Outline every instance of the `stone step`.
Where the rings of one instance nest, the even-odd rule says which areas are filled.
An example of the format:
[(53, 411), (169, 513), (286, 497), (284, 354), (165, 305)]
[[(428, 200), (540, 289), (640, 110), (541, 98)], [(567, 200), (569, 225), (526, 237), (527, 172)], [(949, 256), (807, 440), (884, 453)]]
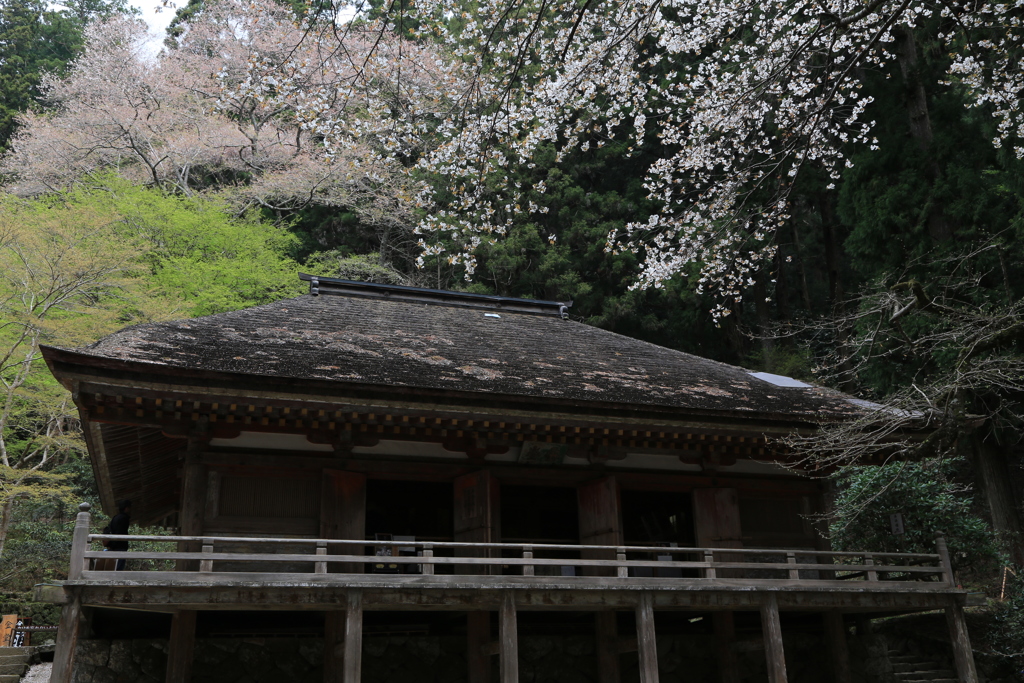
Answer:
[(27, 654), (4, 655), (0, 655), (0, 665), (22, 663), (28, 663), (31, 659), (30, 655), (26, 653)]
[(924, 660), (910, 663), (906, 662), (891, 662), (894, 672), (910, 672), (917, 671), (923, 668), (931, 669), (936, 668), (941, 668), (938, 663)]
[(15, 675), (10, 675), (0, 674), (0, 683), (20, 683), (22, 676), (21, 674)]
[(33, 651), (33, 647), (16, 647), (7, 646), (3, 647), (0, 647), (0, 656), (10, 655), (17, 654), (27, 654), (31, 655)]
[(0, 664), (0, 675), (15, 675), (22, 676), (27, 668), (27, 663), (12, 663), (10, 664)]
[(909, 673), (895, 673), (897, 680), (906, 682), (917, 681), (926, 681), (930, 682), (939, 679), (955, 678), (955, 673), (947, 669), (933, 669), (931, 670), (922, 670)]
[(925, 663), (930, 661), (917, 655), (890, 655), (889, 658), (890, 662), (895, 663)]

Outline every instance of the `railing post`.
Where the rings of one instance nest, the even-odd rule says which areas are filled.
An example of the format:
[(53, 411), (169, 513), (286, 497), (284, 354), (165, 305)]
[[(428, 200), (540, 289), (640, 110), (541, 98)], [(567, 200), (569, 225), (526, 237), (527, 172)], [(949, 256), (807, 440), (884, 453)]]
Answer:
[[(327, 574), (327, 563), (322, 561), (314, 562), (314, 570), (316, 574)], [(326, 541), (318, 541), (315, 554), (319, 556), (323, 556), (327, 554)]]
[[(535, 569), (533, 565), (523, 565), (523, 576), (534, 576), (535, 572)], [(525, 546), (523, 553), (523, 559), (531, 559), (535, 556), (532, 550), (532, 546)]]
[(936, 551), (940, 558), (940, 562), (942, 569), (942, 574), (947, 584), (952, 587), (954, 584), (953, 572), (947, 544), (945, 537), (943, 532), (940, 531), (936, 533)]
[(788, 576), (789, 580), (799, 580), (799, 571), (796, 567), (797, 562), (795, 552), (786, 552), (787, 564), (792, 565), (788, 570)]
[(711, 566), (714, 561), (714, 555), (712, 550), (705, 550), (703, 554), (704, 558), (704, 562), (708, 565), (704, 571), (705, 575), (704, 578), (711, 579), (716, 579), (716, 569), (712, 566)]
[(74, 529), (68, 578), (72, 580), (81, 578), (83, 571), (87, 569), (85, 555), (89, 545), (89, 534), (91, 519), (91, 504), (84, 502), (79, 505), (80, 511), (77, 515)]
[[(876, 571), (869, 569), (866, 572), (866, 580), (870, 582), (878, 582), (878, 575)], [(873, 555), (867, 554), (864, 557), (864, 564), (869, 567), (875, 566)]]
[[(616, 560), (619, 562), (626, 562), (626, 549), (622, 547), (617, 548)], [(628, 567), (624, 566), (617, 566), (617, 578), (628, 578)]]
[(434, 565), (432, 562), (433, 554), (433, 548), (431, 544), (424, 544), (422, 557), (424, 561), (421, 567), (421, 575), (434, 575)]
[[(212, 572), (213, 560), (200, 560), (200, 566), (199, 568), (200, 572)], [(214, 548), (212, 539), (209, 543), (204, 543), (202, 546), (202, 554), (212, 554)]]

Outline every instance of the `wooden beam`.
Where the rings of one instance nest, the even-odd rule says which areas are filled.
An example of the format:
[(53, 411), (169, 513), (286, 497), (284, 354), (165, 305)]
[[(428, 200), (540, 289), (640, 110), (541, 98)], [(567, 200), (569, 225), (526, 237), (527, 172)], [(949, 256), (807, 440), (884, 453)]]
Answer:
[(50, 683), (71, 683), (74, 666), (74, 658), (82, 622), (82, 602), (77, 594), (62, 609), (57, 632), (53, 663), (51, 670)]
[(179, 610), (173, 614), (168, 649), (166, 676), (166, 683), (189, 683), (191, 679), (195, 640), (197, 611), (192, 610)]
[(658, 683), (659, 677), (652, 595), (648, 592), (643, 592), (640, 596), (636, 609), (637, 637), (640, 683)]
[[(181, 535), (190, 536), (202, 535), (204, 528), (204, 515), (207, 505), (207, 470), (199, 458), (206, 439), (194, 436), (189, 438), (184, 467), (184, 480), (182, 486), (179, 521)], [(199, 550), (195, 543), (179, 543), (179, 552), (195, 552)], [(193, 568), (185, 561), (176, 561), (176, 567), (179, 571)]]
[(345, 612), (343, 653), (343, 683), (361, 683), (362, 626), (363, 618), (362, 591), (358, 589), (347, 590), (347, 603)]
[[(453, 483), (454, 511), (454, 539), (459, 542), (500, 543), (500, 494), (499, 483), (489, 470), (481, 470), (455, 478)], [(457, 550), (457, 555), (471, 557), (493, 557), (497, 551), (490, 549), (470, 549)], [(460, 574), (474, 574), (480, 572), (480, 568), (456, 565), (455, 573)], [(485, 573), (499, 573), (496, 567), (488, 567)]]
[(828, 611), (823, 613), (824, 631), (828, 653), (831, 662), (833, 683), (851, 683), (851, 678), (846, 626), (842, 613), (838, 611)]
[(955, 597), (950, 596), (948, 606), (944, 609), (951, 640), (959, 683), (979, 683), (969, 637), (962, 607)]
[(500, 668), (500, 683), (519, 683), (518, 638), (515, 599), (512, 591), (506, 591), (503, 595), (499, 615), (499, 636), (501, 647), (499, 664)]
[(486, 611), (475, 611), (467, 613), (467, 651), (468, 683), (489, 683), (491, 676), (491, 664), (489, 655), (484, 649), (491, 640), (490, 621), (490, 613)]
[[(624, 544), (620, 491), (618, 482), (613, 475), (582, 483), (577, 489), (578, 519), (581, 545), (597, 545), (620, 546)], [(580, 557), (584, 559), (615, 560), (615, 551), (583, 550)], [(583, 574), (593, 576), (614, 576), (616, 570), (592, 567), (584, 567)]]
[(617, 628), (617, 620), (615, 611), (600, 611), (595, 613), (595, 627), (597, 654), (598, 683), (621, 683), (619, 640)]
[(733, 646), (735, 639), (735, 632), (734, 613), (730, 611), (714, 612), (711, 617), (714, 631), (719, 683), (739, 683), (740, 679)]
[(783, 643), (777, 598), (774, 592), (767, 594), (761, 606), (762, 629), (767, 660), (769, 683), (787, 683), (787, 675)]
[(345, 612), (340, 610), (332, 610), (324, 613), (324, 683), (343, 683), (344, 661), (345, 650), (344, 646), (345, 636)]
[[(366, 479), (364, 475), (341, 470), (325, 469), (322, 474), (320, 524), (320, 539), (364, 539), (366, 535)], [(334, 563), (327, 568), (332, 572), (361, 573), (363, 569), (363, 563)]]

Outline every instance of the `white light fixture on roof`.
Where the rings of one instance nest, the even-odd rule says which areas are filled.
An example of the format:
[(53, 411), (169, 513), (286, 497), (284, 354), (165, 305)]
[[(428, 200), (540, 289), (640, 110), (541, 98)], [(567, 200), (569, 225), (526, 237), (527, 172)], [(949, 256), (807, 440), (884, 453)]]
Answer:
[(779, 387), (800, 388), (810, 388), (810, 385), (792, 378), (763, 372), (757, 372), (755, 373), (749, 373), (751, 376)]

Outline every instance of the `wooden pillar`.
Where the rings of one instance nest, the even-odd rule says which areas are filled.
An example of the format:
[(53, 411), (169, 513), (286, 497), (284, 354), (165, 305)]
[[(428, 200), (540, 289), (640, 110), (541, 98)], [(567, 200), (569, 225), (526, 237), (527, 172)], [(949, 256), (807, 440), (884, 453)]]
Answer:
[(619, 654), (620, 646), (618, 635), (616, 613), (612, 611), (601, 611), (595, 613), (596, 648), (597, 652), (598, 683), (620, 683), (621, 679)]
[(195, 610), (180, 610), (173, 613), (169, 642), (166, 675), (166, 683), (188, 683), (191, 679), (195, 639), (196, 620), (197, 614)]
[(324, 683), (343, 683), (344, 662), (345, 620), (345, 613), (341, 611), (329, 611), (324, 614), (325, 621), (324, 626)]
[[(350, 539), (361, 540), (366, 538), (366, 477), (361, 474), (340, 470), (324, 469), (322, 475), (320, 525), (320, 539)], [(363, 568), (362, 563), (333, 563), (328, 566), (328, 572), (361, 573)], [(363, 555), (364, 547), (352, 545), (335, 546), (329, 554)]]
[(649, 592), (640, 593), (640, 598), (636, 608), (637, 640), (637, 646), (639, 665), (640, 683), (658, 683), (659, 677), (654, 618), (653, 609), (653, 596)]
[(730, 612), (713, 612), (712, 619), (715, 637), (719, 679), (719, 683), (739, 683), (740, 679), (737, 664), (733, 650), (733, 646), (735, 639), (735, 631), (734, 614)]
[[(454, 481), (454, 538), (455, 542), (486, 543), (500, 542), (500, 494), (499, 483), (487, 469), (457, 477)], [(500, 567), (482, 567), (478, 565), (456, 565), (456, 573), (471, 574), (500, 574)], [(459, 549), (456, 555), (471, 557), (491, 557), (496, 555), (493, 550), (483, 549), (479, 550)]]
[(832, 668), (834, 683), (851, 683), (850, 666), (846, 627), (842, 613), (835, 611), (831, 611), (823, 613), (824, 632), (827, 648)]
[[(697, 546), (703, 548), (743, 548), (737, 490), (730, 488), (704, 488), (693, 490), (692, 495), (695, 531)], [(716, 571), (717, 578), (743, 578), (743, 569), (720, 569)], [(716, 561), (731, 562), (743, 561), (740, 553), (717, 553), (713, 555)]]
[(62, 609), (57, 632), (53, 663), (51, 670), (50, 683), (71, 683), (74, 664), (74, 656), (80, 632), (83, 612), (80, 598), (75, 594), (70, 602), (66, 603)]
[(486, 611), (475, 611), (467, 613), (467, 649), (468, 683), (489, 683), (491, 678), (491, 670), (490, 655), (483, 652), (482, 648), (491, 642), (490, 619), (490, 613)]
[(343, 660), (343, 683), (360, 683), (361, 679), (362, 629), (363, 616), (362, 595), (360, 590), (351, 588), (348, 592), (344, 626)]
[(768, 593), (761, 607), (762, 628), (768, 668), (769, 683), (787, 683), (787, 676), (783, 642), (778, 607), (777, 596), (773, 593)]
[(518, 640), (516, 610), (513, 592), (507, 591), (503, 594), (499, 615), (499, 633), (500, 683), (519, 683)]
[[(204, 526), (204, 513), (207, 506), (207, 468), (200, 462), (200, 453), (208, 438), (201, 436), (190, 436), (186, 450), (179, 518), (180, 533), (184, 536), (199, 536), (203, 534)], [(180, 571), (198, 569), (196, 561), (176, 560), (176, 570)], [(200, 548), (196, 542), (183, 542), (178, 544), (180, 552), (198, 552)], [(220, 492), (213, 492), (214, 497)]]
[[(613, 475), (580, 484), (577, 490), (580, 545), (596, 545), (623, 546), (624, 540), (619, 484)], [(584, 550), (580, 553), (583, 559), (616, 560), (616, 551)], [(609, 568), (588, 567), (582, 572), (587, 575), (614, 575), (616, 570)]]
[(951, 597), (949, 605), (945, 609), (945, 613), (951, 640), (959, 683), (978, 683), (978, 678), (962, 606), (957, 601), (955, 597)]

